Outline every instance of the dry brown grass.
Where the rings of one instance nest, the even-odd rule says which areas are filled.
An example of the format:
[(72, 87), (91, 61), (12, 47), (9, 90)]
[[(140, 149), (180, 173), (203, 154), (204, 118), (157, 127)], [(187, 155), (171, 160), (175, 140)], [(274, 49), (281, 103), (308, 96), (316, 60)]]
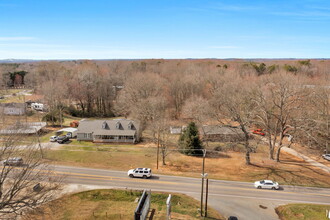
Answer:
[[(243, 181), (247, 181), (249, 182), (262, 179), (272, 179), (282, 184), (298, 185), (309, 186), (330, 187), (330, 175), (319, 169), (318, 169), (299, 159), (285, 153), (282, 154), (282, 161), (279, 163), (269, 159), (264, 159), (268, 157), (263, 153), (256, 153), (252, 154), (252, 165), (246, 165), (245, 162), (244, 153), (228, 152), (224, 158), (207, 158), (206, 160), (205, 171), (209, 174), (210, 178), (228, 180)], [(182, 155), (176, 155), (176, 158), (172, 157), (167, 167), (161, 166), (161, 172), (169, 174), (173, 172), (182, 175), (194, 176), (198, 177), (201, 172), (201, 168), (202, 158), (193, 158)]]
[[(94, 190), (77, 193), (72, 195), (68, 195), (53, 201), (35, 211), (30, 213), (23, 217), (23, 219), (34, 219), (38, 220), (45, 219), (51, 220), (68, 219), (82, 220), (85, 219), (132, 219), (137, 203), (134, 201), (141, 196), (141, 192), (137, 191), (111, 190)], [(200, 219), (198, 211), (199, 203), (197, 200), (182, 194), (172, 194), (172, 212), (171, 219), (179, 219), (181, 220)], [(162, 193), (152, 192), (151, 197), (151, 210), (154, 210), (154, 220), (166, 219), (166, 201), (168, 194)], [(213, 209), (209, 207), (208, 209), (208, 213), (211, 219), (224, 219)]]
[[(159, 169), (156, 171), (156, 149), (155, 145), (149, 144), (144, 147), (133, 146), (93, 147), (66, 147), (67, 150), (53, 151), (48, 152), (47, 158), (59, 164), (121, 170), (125, 171), (131, 168), (140, 167), (149, 167), (153, 169), (154, 173), (159, 174), (177, 175), (195, 177), (199, 178), (202, 167), (202, 158), (183, 155), (176, 151), (170, 153), (166, 159), (166, 165), (162, 165), (161, 158), (159, 161)], [(282, 161), (278, 163), (267, 158), (268, 156), (264, 147), (259, 147), (257, 153), (251, 154), (251, 159), (252, 165), (245, 165), (244, 153), (238, 152), (222, 152), (217, 158), (206, 158), (205, 169), (210, 178), (217, 179), (252, 182), (256, 180), (265, 179), (272, 179), (282, 184), (309, 186), (330, 187), (330, 175), (319, 169), (318, 169), (299, 159), (294, 157), (290, 154), (282, 153)], [(75, 149), (79, 151), (69, 151), (69, 149)]]
[(327, 218), (325, 214), (328, 209), (329, 211), (330, 207), (329, 205), (328, 205), (306, 204), (290, 204), (286, 205), (280, 206), (276, 208), (276, 212), (279, 216), (281, 220), (306, 220), (304, 219), (313, 220), (327, 220), (330, 218)]
[(294, 149), (299, 152), (303, 152), (303, 154), (307, 156), (316, 161), (328, 166), (330, 166), (330, 161), (328, 161), (322, 158), (322, 154), (324, 154), (324, 152), (323, 151), (319, 149), (315, 149), (301, 146), (301, 145), (296, 143), (291, 147)]

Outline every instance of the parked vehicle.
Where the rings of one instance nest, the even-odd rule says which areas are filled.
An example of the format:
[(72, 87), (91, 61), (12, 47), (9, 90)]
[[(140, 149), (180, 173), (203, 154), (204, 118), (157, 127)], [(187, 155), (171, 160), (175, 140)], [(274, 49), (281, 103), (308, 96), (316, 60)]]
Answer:
[(262, 129), (256, 129), (252, 131), (253, 134), (262, 135), (260, 136), (265, 136), (265, 134)]
[(12, 158), (8, 158), (8, 159), (3, 161), (3, 165), (12, 166), (22, 166), (23, 164), (23, 159), (20, 157), (16, 157)]
[(32, 108), (38, 111), (43, 111), (44, 109), (44, 105), (41, 103), (32, 103), (31, 106)]
[(57, 140), (57, 141), (59, 144), (63, 144), (68, 141), (69, 141), (69, 138), (65, 135), (61, 136), (59, 136)]
[(330, 154), (323, 154), (322, 157), (326, 160), (330, 161)]
[(132, 169), (128, 171), (128, 176), (132, 178), (136, 177), (140, 177), (146, 179), (146, 178), (150, 178), (152, 176), (152, 172), (150, 168), (135, 168), (137, 169)]
[(51, 136), (50, 139), (51, 142), (56, 142), (58, 138), (58, 136)]
[(276, 190), (280, 188), (278, 183), (271, 180), (263, 180), (259, 181), (256, 181), (254, 184), (255, 188), (261, 189), (265, 188), (263, 189), (271, 189), (275, 190), (276, 188)]
[(77, 137), (77, 134), (78, 130), (76, 129), (72, 129), (72, 131), (68, 131), (66, 135), (68, 138), (73, 138)]
[(0, 99), (4, 99), (4, 96), (0, 96)]

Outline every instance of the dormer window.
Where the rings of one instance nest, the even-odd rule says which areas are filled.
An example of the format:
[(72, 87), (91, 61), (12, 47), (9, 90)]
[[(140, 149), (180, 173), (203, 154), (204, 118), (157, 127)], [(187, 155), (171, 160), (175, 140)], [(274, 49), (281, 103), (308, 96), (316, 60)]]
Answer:
[(117, 122), (116, 125), (116, 129), (120, 129), (121, 124), (119, 123), (121, 122)]
[(104, 121), (102, 125), (102, 129), (108, 129), (108, 125), (106, 121)]
[(128, 125), (128, 129), (131, 130), (134, 128), (134, 127), (132, 122), (131, 121)]

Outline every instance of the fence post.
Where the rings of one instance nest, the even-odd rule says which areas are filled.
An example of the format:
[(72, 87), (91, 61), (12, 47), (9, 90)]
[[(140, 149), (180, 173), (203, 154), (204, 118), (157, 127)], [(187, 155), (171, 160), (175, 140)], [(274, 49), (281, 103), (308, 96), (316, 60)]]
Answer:
[(165, 219), (170, 220), (171, 218), (171, 194), (169, 194), (169, 195), (166, 202), (167, 208), (167, 218)]

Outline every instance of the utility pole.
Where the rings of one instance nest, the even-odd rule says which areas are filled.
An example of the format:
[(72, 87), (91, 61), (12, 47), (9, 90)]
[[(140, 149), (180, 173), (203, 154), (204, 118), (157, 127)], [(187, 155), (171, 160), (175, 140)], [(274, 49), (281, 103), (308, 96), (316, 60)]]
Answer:
[(328, 154), (329, 150), (328, 149), (329, 130), (329, 97), (330, 99), (329, 94), (327, 94), (326, 107), (326, 114), (327, 122), (326, 120), (327, 126), (327, 131), (326, 146), (326, 152), (324, 153)]
[(27, 123), (27, 106), (25, 98), (25, 94), (23, 94), (24, 110), (25, 112), (25, 123)]
[(204, 185), (205, 169), (205, 161), (206, 151), (204, 148), (203, 152), (203, 156), (202, 169), (202, 179), (201, 194), (201, 202), (200, 207), (201, 213), (201, 217), (203, 217), (203, 203)]
[(207, 210), (208, 196), (208, 184), (209, 180), (206, 176), (206, 191), (205, 206), (205, 215), (203, 216), (207, 217)]
[(159, 152), (160, 138), (160, 128), (158, 127), (157, 142), (157, 171), (159, 167)]

